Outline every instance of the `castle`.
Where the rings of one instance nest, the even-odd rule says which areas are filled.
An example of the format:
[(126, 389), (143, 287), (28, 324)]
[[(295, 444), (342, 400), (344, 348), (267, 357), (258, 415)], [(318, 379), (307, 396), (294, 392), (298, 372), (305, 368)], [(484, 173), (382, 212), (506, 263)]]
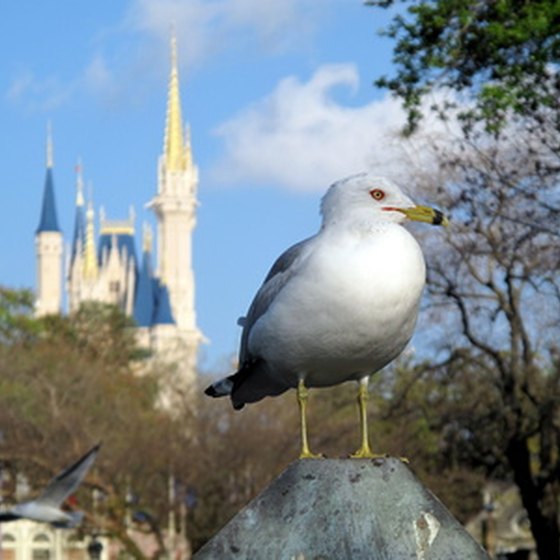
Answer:
[[(180, 362), (183, 377), (194, 379), (197, 350), (204, 337), (197, 327), (194, 305), (194, 279), (191, 254), (192, 234), (196, 220), (198, 173), (193, 161), (188, 128), (183, 134), (176, 43), (174, 36), (171, 45), (171, 69), (169, 82), (163, 154), (159, 158), (157, 192), (149, 204), (157, 219), (158, 264), (154, 271), (152, 264), (152, 232), (144, 226), (142, 255), (140, 260), (136, 252), (134, 214), (121, 221), (106, 220), (104, 210), (100, 211), (99, 234), (96, 239), (93, 204), (90, 199), (86, 208), (81, 167), (77, 167), (76, 208), (73, 236), (65, 251), (63, 236), (58, 223), (53, 176), (53, 151), (50, 130), (47, 140), (46, 176), (40, 218), (35, 238), (37, 271), (36, 312), (38, 316), (62, 312), (65, 289), (68, 311), (75, 311), (85, 300), (114, 304), (136, 321), (139, 345), (152, 349), (152, 353)], [(63, 279), (63, 259), (65, 254), (65, 273)]]

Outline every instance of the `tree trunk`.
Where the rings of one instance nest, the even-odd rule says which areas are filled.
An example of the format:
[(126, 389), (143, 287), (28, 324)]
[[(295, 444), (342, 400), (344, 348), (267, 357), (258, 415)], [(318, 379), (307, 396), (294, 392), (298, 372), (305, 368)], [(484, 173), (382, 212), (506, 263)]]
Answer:
[(530, 454), (526, 439), (512, 439), (509, 443), (506, 451), (508, 459), (514, 475), (514, 480), (520, 492), (523, 505), (526, 509), (531, 526), (531, 531), (535, 540), (537, 553), (540, 560), (560, 560), (560, 530), (556, 511), (543, 511), (542, 504), (543, 493), (536, 485), (530, 469)]

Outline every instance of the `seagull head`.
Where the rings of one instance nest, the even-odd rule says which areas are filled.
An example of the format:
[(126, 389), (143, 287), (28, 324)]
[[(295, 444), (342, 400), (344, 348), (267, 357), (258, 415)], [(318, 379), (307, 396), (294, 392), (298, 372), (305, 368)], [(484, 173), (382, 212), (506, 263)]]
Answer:
[(448, 221), (441, 211), (425, 206), (415, 204), (397, 185), (387, 178), (377, 176), (367, 173), (361, 173), (338, 181), (332, 185), (322, 199), (321, 210), (324, 225), (332, 223), (364, 221), (368, 223), (385, 222), (392, 222), (401, 223), (407, 220), (426, 222), (435, 225), (447, 225)]

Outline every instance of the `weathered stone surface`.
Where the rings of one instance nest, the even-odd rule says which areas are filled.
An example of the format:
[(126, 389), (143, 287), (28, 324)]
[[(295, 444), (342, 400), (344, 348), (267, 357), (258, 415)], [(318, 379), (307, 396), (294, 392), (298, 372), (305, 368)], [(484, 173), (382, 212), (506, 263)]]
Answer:
[(433, 494), (423, 487), (407, 466), (395, 458), (369, 460), (339, 459), (300, 460), (292, 464), (257, 497), (241, 511), (193, 557), (197, 560), (213, 559), (360, 560), (488, 560), (488, 556)]

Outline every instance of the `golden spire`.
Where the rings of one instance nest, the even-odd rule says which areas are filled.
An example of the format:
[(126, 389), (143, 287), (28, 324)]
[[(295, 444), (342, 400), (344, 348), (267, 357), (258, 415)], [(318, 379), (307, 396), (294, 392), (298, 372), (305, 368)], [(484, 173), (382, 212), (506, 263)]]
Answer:
[(187, 167), (188, 159), (186, 150), (183, 139), (181, 109), (179, 87), (179, 81), (177, 63), (177, 42), (174, 33), (171, 39), (171, 72), (169, 86), (164, 147), (166, 166), (167, 170), (174, 171), (184, 171)]
[(98, 272), (98, 267), (96, 255), (94, 223), (94, 211), (92, 202), (90, 197), (86, 214), (86, 235), (84, 253), (84, 265), (83, 274), (85, 279), (96, 279)]
[(46, 168), (53, 168), (53, 150), (52, 131), (52, 127), (50, 119), (47, 124), (47, 134), (46, 157)]

